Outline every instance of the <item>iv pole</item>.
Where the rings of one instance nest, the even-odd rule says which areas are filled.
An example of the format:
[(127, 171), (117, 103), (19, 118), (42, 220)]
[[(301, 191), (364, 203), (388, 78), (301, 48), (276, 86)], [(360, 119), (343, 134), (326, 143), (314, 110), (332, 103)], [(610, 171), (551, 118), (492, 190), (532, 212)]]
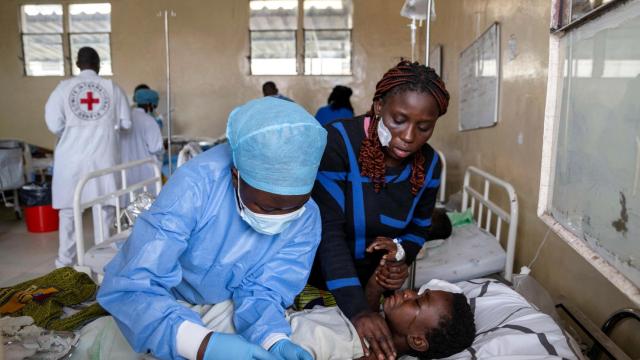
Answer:
[(413, 62), (415, 61), (416, 39), (416, 30), (417, 28), (416, 23), (416, 19), (412, 17), (412, 21), (410, 25), (409, 24), (411, 31), (411, 61)]
[(427, 0), (426, 24), (426, 35), (425, 62), (425, 66), (429, 66), (430, 54), (430, 31), (431, 23), (432, 1), (434, 0)]
[[(432, 0), (426, 0), (427, 4), (426, 17), (426, 37), (425, 62), (424, 66), (429, 66), (429, 62), (430, 42), (430, 28), (432, 4)], [(412, 23), (410, 24), (411, 32), (411, 47), (412, 45), (411, 54), (412, 60), (413, 62), (415, 57), (416, 37), (416, 26), (415, 22), (416, 18), (412, 16)], [(415, 261), (410, 268), (409, 272), (408, 285), (409, 289), (414, 289), (415, 287), (416, 263), (415, 265)]]
[[(431, 16), (433, 4), (433, 0), (426, 0), (426, 32), (425, 65), (429, 67), (430, 53), (430, 38)], [(411, 16), (412, 21), (409, 26), (411, 30), (411, 58), (412, 62), (415, 61), (416, 55), (416, 32), (417, 28), (416, 23), (416, 14)]]
[(170, 64), (170, 53), (169, 30), (169, 16), (173, 17), (177, 14), (171, 10), (163, 10), (164, 22), (164, 32), (165, 48), (166, 70), (166, 91), (167, 125), (168, 157), (169, 161), (168, 167), (169, 175), (171, 177), (173, 168), (172, 160), (172, 119), (171, 96)]

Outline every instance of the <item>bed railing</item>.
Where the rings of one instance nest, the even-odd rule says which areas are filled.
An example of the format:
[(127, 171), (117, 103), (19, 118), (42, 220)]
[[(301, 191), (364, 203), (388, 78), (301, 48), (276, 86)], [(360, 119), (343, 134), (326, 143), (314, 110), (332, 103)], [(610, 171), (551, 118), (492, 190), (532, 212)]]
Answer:
[[(500, 243), (503, 222), (509, 225), (509, 229), (507, 234), (506, 251), (506, 262), (504, 272), (504, 278), (510, 282), (512, 279), (518, 219), (518, 200), (513, 186), (507, 182), (495, 176), (475, 167), (471, 166), (466, 170), (464, 178), (462, 205), (461, 211), (463, 212), (470, 209), (478, 226), (488, 232), (492, 233)], [(508, 213), (490, 199), (490, 193), (491, 185), (495, 185), (503, 189), (508, 194), (509, 208)], [(471, 182), (472, 176), (479, 176), (482, 180), (483, 188), (482, 193), (472, 187)], [(495, 227), (492, 226), (494, 216), (495, 214)]]
[[(127, 195), (130, 202), (134, 200), (136, 192), (141, 189), (146, 192), (149, 185), (155, 183), (155, 195), (159, 194), (162, 185), (161, 172), (159, 165), (154, 157), (135, 161), (96, 171), (87, 174), (79, 181), (75, 189), (74, 196), (74, 219), (76, 238), (77, 262), (79, 266), (84, 266), (84, 260), (85, 252), (82, 214), (86, 209), (94, 206), (98, 206), (98, 211), (102, 212), (102, 206), (106, 203), (115, 200), (116, 220), (116, 235), (123, 232), (120, 221), (122, 209), (120, 200), (121, 196)], [(111, 193), (83, 202), (81, 200), (81, 194), (86, 183), (92, 179), (108, 174), (120, 173), (121, 184), (119, 189)], [(149, 165), (153, 167), (154, 173), (154, 177), (148, 179), (131, 185), (127, 185), (127, 177), (126, 170), (144, 165)], [(97, 245), (105, 240), (103, 231), (105, 224), (103, 224), (102, 216), (99, 216), (99, 223), (93, 226), (99, 226), (98, 238), (93, 240)]]
[(444, 155), (440, 150), (436, 150), (440, 158), (442, 167), (441, 168), (440, 185), (437, 200), (441, 205), (444, 205), (446, 198), (446, 188), (447, 170), (447, 166), (446, 159)]

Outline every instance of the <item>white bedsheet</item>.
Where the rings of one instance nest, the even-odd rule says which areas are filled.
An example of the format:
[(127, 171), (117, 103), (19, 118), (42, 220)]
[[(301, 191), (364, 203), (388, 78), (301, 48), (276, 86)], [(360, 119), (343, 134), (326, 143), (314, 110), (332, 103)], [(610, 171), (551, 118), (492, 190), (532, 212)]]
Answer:
[[(316, 359), (339, 360), (347, 360), (353, 358), (358, 358), (364, 355), (356, 330), (343, 313), (336, 307), (324, 308), (318, 307), (310, 310), (287, 312), (286, 318), (291, 325), (292, 331), (291, 340), (306, 349)], [(131, 348), (117, 327), (111, 316), (98, 319), (89, 324), (82, 329), (80, 339), (71, 359), (76, 360), (91, 358), (97, 360), (129, 360), (156, 359), (150, 355), (136, 354)], [(230, 300), (214, 305), (197, 305), (193, 306), (183, 303), (200, 315), (205, 326), (215, 331), (229, 333), (235, 333), (235, 328), (233, 324), (233, 304)]]
[(440, 246), (426, 249), (426, 256), (416, 261), (416, 273), (415, 284), (424, 284), (433, 279), (439, 279), (451, 282), (456, 282), (464, 280), (478, 278), (505, 270), (506, 254), (494, 236), (479, 228), (474, 223), (462, 226), (453, 228), (451, 236), (443, 242)]

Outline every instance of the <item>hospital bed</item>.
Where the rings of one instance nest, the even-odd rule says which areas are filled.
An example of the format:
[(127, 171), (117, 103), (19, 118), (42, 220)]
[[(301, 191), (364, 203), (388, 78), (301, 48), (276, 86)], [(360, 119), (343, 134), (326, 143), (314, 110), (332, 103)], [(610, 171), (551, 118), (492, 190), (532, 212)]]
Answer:
[[(412, 266), (409, 286), (414, 288), (414, 284), (423, 284), (434, 278), (454, 282), (482, 277), (499, 272), (509, 282), (512, 278), (518, 219), (518, 204), (516, 192), (511, 184), (473, 166), (466, 169), (462, 190), (462, 201), (461, 212), (470, 211), (474, 218), (474, 223), (453, 228), (452, 235), (446, 240), (425, 243), (426, 256), (416, 260)], [(504, 250), (502, 246), (504, 227), (508, 227)], [(501, 196), (506, 202), (507, 206), (503, 209), (497, 201)], [(433, 248), (433, 244), (440, 244)]]
[[(476, 318), (477, 335), (472, 347), (449, 358), (451, 359), (512, 358), (529, 359), (584, 359), (578, 347), (552, 317), (541, 312), (501, 279), (489, 278), (477, 278), (502, 271), (503, 279), (512, 280), (513, 264), (518, 216), (517, 198), (513, 187), (505, 181), (474, 167), (470, 167), (465, 171), (462, 210), (471, 210), (476, 222), (458, 230), (439, 248), (428, 249), (426, 257), (417, 261), (415, 273), (417, 284), (425, 283), (437, 274), (448, 281), (457, 282), (469, 299)], [(92, 173), (83, 179), (76, 190), (75, 204), (74, 208), (77, 228), (78, 264), (96, 275), (102, 274), (102, 268), (117, 250), (112, 244), (127, 237), (129, 233), (118, 228), (116, 234), (97, 245), (85, 253), (82, 233), (81, 212), (90, 207), (125, 194), (129, 195), (160, 179), (160, 171), (156, 164), (156, 177), (139, 184), (127, 185), (124, 177), (121, 189), (95, 200), (82, 202), (78, 199), (82, 186), (90, 179), (106, 173), (119, 172), (124, 176), (124, 169), (144, 163), (149, 160), (144, 160)], [(463, 260), (472, 264), (453, 265), (466, 246), (475, 246), (472, 258)], [(505, 251), (500, 245), (503, 229), (508, 226)], [(497, 204), (500, 197), (507, 205), (504, 209)], [(438, 197), (439, 202), (444, 202), (443, 190)], [(458, 270), (452, 266), (462, 266)], [(488, 260), (482, 261), (485, 254)]]
[[(429, 242), (425, 244), (425, 256), (416, 260), (412, 266), (408, 285), (413, 288), (434, 278), (458, 283), (470, 301), (476, 318), (477, 336), (472, 346), (464, 352), (454, 355), (448, 359), (502, 358), (542, 359), (559, 358), (583, 358), (577, 345), (556, 322), (553, 318), (539, 311), (509, 286), (513, 278), (513, 268), (518, 220), (518, 203), (516, 191), (510, 183), (472, 165), (466, 169), (461, 191), (462, 197), (461, 212), (469, 211), (474, 219), (473, 223), (453, 228), (451, 237), (443, 241), (433, 241), (438, 245), (433, 247)], [(438, 150), (442, 163), (441, 185), (446, 184), (446, 161), (444, 155)], [(437, 206), (443, 206), (445, 189), (441, 187)], [(498, 274), (492, 279), (482, 277)]]
[[(160, 167), (155, 157), (139, 160), (92, 172), (84, 176), (78, 183), (75, 189), (73, 207), (76, 238), (77, 260), (76, 270), (85, 272), (100, 282), (102, 278), (104, 266), (114, 257), (118, 250), (118, 245), (129, 236), (131, 229), (124, 229), (120, 220), (122, 216), (124, 201), (123, 197), (127, 197), (130, 202), (134, 201), (136, 195), (142, 192), (148, 192), (153, 188), (155, 197), (159, 194), (162, 184)], [(104, 205), (115, 205), (116, 215), (115, 229), (112, 224), (102, 224), (102, 217), (98, 217), (98, 224), (94, 223), (92, 227), (100, 229), (97, 239), (92, 236), (93, 242), (88, 251), (85, 251), (85, 237), (83, 219), (83, 212), (89, 208), (96, 207), (100, 210)], [(119, 187), (115, 191), (93, 199), (82, 199), (81, 195), (86, 184), (93, 179), (108, 174), (116, 174), (120, 180)], [(135, 184), (127, 184), (127, 170), (139, 166), (152, 166), (155, 176)], [(103, 235), (105, 227), (116, 231), (107, 238)], [(155, 183), (155, 187), (150, 186)]]
[[(25, 161), (25, 157), (28, 147), (24, 142), (17, 140), (0, 140), (0, 194), (6, 207), (13, 207), (17, 218), (21, 218), (21, 210), (18, 198), (18, 189), (25, 184), (26, 168)], [(4, 192), (11, 192), (8, 199)]]
[[(197, 155), (198, 151), (205, 151), (227, 140), (225, 134), (216, 138), (206, 137), (197, 137), (181, 135), (173, 135), (171, 138), (171, 163), (173, 172), (187, 160)], [(162, 174), (167, 178), (170, 176), (169, 171), (169, 163), (168, 138), (165, 136), (163, 140), (165, 151), (163, 161)], [(179, 154), (183, 154), (182, 162)]]
[[(501, 358), (541, 359), (566, 357), (571, 354), (568, 358), (584, 358), (574, 339), (554, 321), (559, 318), (554, 308), (544, 312), (556, 315), (555, 319), (546, 315), (525, 301), (516, 290), (509, 286), (514, 279), (513, 268), (518, 220), (518, 203), (516, 191), (508, 182), (476, 167), (470, 167), (466, 170), (461, 191), (462, 197), (461, 212), (470, 211), (475, 223), (453, 228), (452, 235), (435, 247), (425, 244), (426, 256), (416, 260), (412, 266), (410, 285), (425, 283), (434, 278), (459, 283), (472, 304), (476, 317), (478, 335), (471, 348), (449, 359)], [(608, 337), (611, 332), (611, 326), (624, 317), (630, 317), (640, 321), (640, 311), (632, 309), (623, 309), (617, 312), (599, 329), (567, 299), (563, 298), (551, 304), (576, 324), (594, 343), (589, 358), (596, 359), (592, 354), (604, 353), (615, 359), (629, 359)], [(488, 307), (477, 307), (477, 301), (483, 296), (492, 298)], [(443, 165), (442, 185), (446, 183), (446, 165), (443, 154), (439, 152)], [(439, 205), (444, 203), (443, 188), (438, 197)], [(532, 304), (536, 296), (524, 295)], [(527, 334), (534, 335), (521, 341), (517, 340)], [(490, 275), (492, 279), (477, 279)], [(543, 287), (537, 291), (546, 293)]]

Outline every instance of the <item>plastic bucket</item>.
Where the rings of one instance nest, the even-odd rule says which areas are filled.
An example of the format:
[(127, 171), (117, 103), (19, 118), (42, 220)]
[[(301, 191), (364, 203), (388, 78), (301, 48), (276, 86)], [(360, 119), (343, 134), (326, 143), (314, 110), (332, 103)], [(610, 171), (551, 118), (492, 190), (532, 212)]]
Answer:
[(51, 205), (43, 205), (39, 206), (26, 207), (24, 212), (26, 225), (29, 232), (36, 233), (49, 232), (58, 230), (59, 225), (58, 210), (53, 209)]

